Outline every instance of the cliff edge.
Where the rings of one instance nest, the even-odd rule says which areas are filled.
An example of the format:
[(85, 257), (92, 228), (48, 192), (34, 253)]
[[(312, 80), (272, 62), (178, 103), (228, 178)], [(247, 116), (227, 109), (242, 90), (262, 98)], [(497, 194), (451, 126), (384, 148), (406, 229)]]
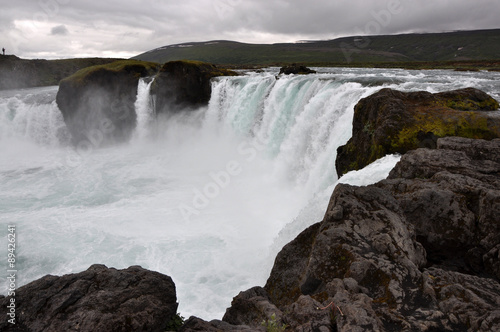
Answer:
[(454, 136), (483, 139), (500, 138), (500, 117), (492, 117), (487, 114), (499, 108), (498, 102), (486, 93), (473, 88), (469, 88), (438, 93), (433, 94), (425, 91), (405, 92), (385, 88), (361, 100), (355, 105), (353, 123), (353, 135), (346, 144), (338, 148), (337, 153), (336, 166), (337, 174), (340, 176), (351, 170), (358, 170), (387, 154), (402, 153), (421, 147), (435, 148), (437, 139), (441, 137)]

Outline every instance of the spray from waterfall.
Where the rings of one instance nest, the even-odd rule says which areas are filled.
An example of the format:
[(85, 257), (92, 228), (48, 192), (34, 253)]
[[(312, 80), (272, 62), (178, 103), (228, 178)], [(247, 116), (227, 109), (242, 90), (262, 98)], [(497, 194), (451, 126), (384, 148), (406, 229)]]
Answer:
[(351, 135), (352, 111), (356, 102), (361, 98), (375, 91), (377, 87), (364, 86), (360, 83), (335, 81), (318, 76), (284, 76), (277, 80), (273, 74), (268, 75), (221, 78), (213, 82), (211, 100), (205, 116), (205, 125), (213, 127), (218, 125), (228, 131), (264, 146), (265, 152), (268, 158), (274, 160), (274, 176), (285, 178), (299, 186), (310, 195), (326, 188), (337, 180), (334, 164), (337, 148), (348, 140)]

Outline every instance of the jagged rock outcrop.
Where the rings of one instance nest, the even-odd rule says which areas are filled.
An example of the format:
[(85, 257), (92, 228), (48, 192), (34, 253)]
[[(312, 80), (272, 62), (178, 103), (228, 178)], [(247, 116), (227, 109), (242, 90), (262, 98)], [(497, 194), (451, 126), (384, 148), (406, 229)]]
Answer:
[(448, 136), (457, 136), (470, 138), (491, 139), (500, 137), (500, 117), (490, 117), (487, 111), (497, 110), (499, 106), (498, 102), (484, 92), (473, 88), (469, 88), (433, 94), (425, 91), (413, 92), (402, 92), (386, 88), (368, 97), (362, 99), (355, 105), (353, 124), (353, 134), (351, 139), (337, 150), (336, 169), (339, 176), (351, 170), (360, 169), (384, 155), (394, 153), (403, 153), (421, 147), (435, 148), (437, 138)]
[(233, 299), (230, 309), (228, 308), (223, 318), (223, 321), (235, 325), (249, 324), (253, 326), (259, 326), (263, 321), (268, 320), (274, 315), (274, 319), (280, 324), (282, 324), (282, 316), (279, 309), (275, 305), (271, 303), (266, 291), (261, 287), (255, 287), (240, 293)]
[(418, 240), (423, 244), (427, 252), (427, 257), (434, 265), (439, 264), (460, 272), (494, 276), (500, 280), (500, 261), (491, 258), (497, 257), (500, 241), (500, 138), (491, 141), (466, 139), (454, 137), (438, 139), (438, 150), (421, 149), (408, 152), (391, 172), (387, 180), (380, 182), (378, 186), (390, 191), (398, 201), (408, 221), (415, 227)]
[(266, 331), (263, 327), (259, 328), (254, 328), (244, 325), (233, 325), (223, 321), (219, 320), (213, 320), (209, 322), (203, 320), (192, 315), (178, 331), (179, 332), (193, 332), (197, 331), (204, 332), (262, 332)]
[(151, 94), (155, 99), (155, 110), (156, 114), (177, 112), (187, 108), (193, 108), (208, 104), (211, 94), (211, 78), (219, 76), (234, 76), (239, 75), (235, 72), (227, 69), (219, 68), (212, 64), (196, 61), (172, 61), (165, 63), (156, 76), (151, 88)]
[(287, 75), (292, 74), (307, 74), (316, 73), (316, 71), (306, 67), (302, 65), (292, 64), (293, 65), (289, 65), (281, 67), (278, 75), (283, 74)]
[(177, 307), (175, 286), (171, 278), (165, 275), (143, 269), (137, 265), (122, 270), (118, 270), (100, 265), (93, 265), (87, 270), (80, 273), (66, 275), (59, 277), (49, 275), (28, 284), (16, 290), (15, 298), (16, 308), (16, 325), (7, 322), (6, 316), (7, 304), (10, 298), (0, 298), (0, 313), (4, 319), (0, 320), (0, 331), (140, 331), (151, 331), (164, 332), (168, 323), (177, 314)]
[(437, 139), (437, 149), (419, 149), (406, 153), (387, 179), (374, 185), (359, 187), (341, 184), (335, 188), (323, 221), (309, 227), (281, 250), (277, 257), (271, 274), (264, 288), (252, 289), (235, 297), (223, 320), (259, 329), (258, 320), (267, 318), (272, 310), (277, 320), (296, 331), (500, 331), (500, 278), (499, 272), (500, 226), (500, 164), (498, 155), (500, 140), (485, 141), (454, 137)]
[(77, 147), (85, 151), (108, 143), (125, 141), (129, 139), (136, 125), (136, 116), (134, 104), (136, 100), (138, 82), (140, 78), (154, 75), (159, 68), (157, 64), (131, 60), (124, 60), (105, 65), (91, 67), (83, 69), (61, 81), (56, 99), (58, 106), (62, 113), (67, 127), (72, 136), (73, 142)]

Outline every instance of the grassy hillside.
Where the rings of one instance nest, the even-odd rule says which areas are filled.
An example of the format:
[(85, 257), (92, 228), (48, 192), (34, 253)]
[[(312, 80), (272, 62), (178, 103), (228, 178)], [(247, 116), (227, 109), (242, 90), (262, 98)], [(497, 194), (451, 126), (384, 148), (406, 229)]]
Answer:
[(109, 58), (85, 58), (54, 60), (31, 60), (21, 59), (13, 55), (0, 55), (0, 90), (8, 89), (34, 87), (39, 86), (58, 85), (60, 80), (71, 75), (79, 70), (90, 66), (106, 64), (118, 60)]
[(166, 46), (138, 55), (134, 59), (164, 63), (168, 61), (182, 59), (195, 60), (227, 65), (270, 65), (297, 62), (309, 64), (351, 64), (388, 62), (445, 61), (500, 60), (500, 29), (490, 30), (462, 31), (446, 33), (390, 35), (361, 37), (348, 37), (325, 41), (318, 41), (302, 43), (264, 44), (248, 44), (229, 41), (216, 41), (196, 43), (188, 43)]

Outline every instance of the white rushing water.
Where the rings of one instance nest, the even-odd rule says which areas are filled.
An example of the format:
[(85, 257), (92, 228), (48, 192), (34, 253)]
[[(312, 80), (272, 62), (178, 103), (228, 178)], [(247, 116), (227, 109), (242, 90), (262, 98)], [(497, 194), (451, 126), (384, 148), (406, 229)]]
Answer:
[[(138, 265), (170, 275), (176, 283), (180, 313), (184, 316), (195, 315), (207, 319), (221, 318), (232, 298), (240, 291), (265, 283), (277, 252), (307, 226), (321, 220), (337, 178), (334, 165), (337, 147), (349, 140), (354, 106), (360, 99), (386, 87), (409, 91), (413, 90), (442, 91), (471, 86), (479, 88), (500, 99), (500, 73), (470, 73), (443, 71), (421, 71), (362, 69), (319, 69), (319, 74), (276, 78), (276, 70), (214, 80), (212, 96), (208, 107), (159, 121), (153, 118), (149, 96), (150, 83), (139, 82), (136, 110), (138, 118), (136, 134), (128, 144), (96, 149), (80, 154), (72, 147), (61, 115), (54, 101), (57, 87), (0, 92), (0, 235), (4, 244), (8, 224), (17, 225), (18, 283), (23, 284), (47, 274), (58, 275), (82, 271), (95, 262), (118, 268)], [(398, 160), (398, 156), (387, 156), (362, 170), (346, 174), (340, 181), (360, 185), (373, 183), (385, 177)]]

